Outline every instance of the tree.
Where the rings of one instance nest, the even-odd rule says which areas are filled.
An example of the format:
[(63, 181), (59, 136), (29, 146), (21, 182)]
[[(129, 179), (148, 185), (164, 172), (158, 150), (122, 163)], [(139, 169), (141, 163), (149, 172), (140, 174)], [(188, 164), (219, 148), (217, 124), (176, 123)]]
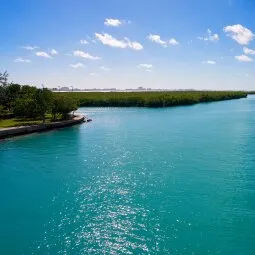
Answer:
[[(0, 106), (0, 115), (3, 113), (4, 113), (4, 108), (1, 104)], [(2, 116), (0, 116), (0, 117), (1, 117)]]
[(63, 97), (59, 96), (57, 96), (56, 93), (53, 97), (52, 106), (51, 112), (52, 114), (52, 118), (54, 122), (56, 119), (57, 114), (61, 113), (60, 112), (61, 106), (63, 103)]
[(8, 77), (9, 75), (7, 71), (6, 71), (3, 73), (0, 72), (0, 86), (6, 86), (7, 85)]
[(19, 95), (19, 97), (15, 99), (15, 100), (13, 103), (13, 112), (16, 116), (21, 117), (30, 118), (34, 118), (38, 117), (37, 106), (36, 98), (36, 94), (37, 88), (26, 85), (24, 86), (22, 86)]
[(69, 113), (73, 111), (77, 110), (78, 106), (77, 102), (73, 98), (67, 97), (60, 95), (54, 94), (54, 96), (52, 104), (52, 114), (53, 120), (56, 120), (56, 116), (57, 114), (61, 114), (62, 115), (62, 119), (67, 119)]
[(34, 87), (26, 85), (22, 86), (18, 84), (8, 83), (8, 75), (7, 71), (0, 73), (0, 106), (1, 112), (5, 112), (12, 113), (19, 117), (30, 118), (41, 118), (42, 122), (45, 124), (46, 114), (51, 112), (54, 120), (56, 119), (56, 114), (61, 114), (63, 119), (67, 119), (69, 112), (76, 110), (78, 107), (77, 102), (72, 98), (53, 95), (53, 92), (45, 88), (41, 89)]
[(36, 118), (40, 117), (43, 123), (45, 123), (45, 117), (46, 113), (51, 111), (52, 103), (52, 99), (53, 95), (51, 91), (47, 89), (37, 89), (36, 87), (24, 86), (23, 86), (20, 93), (19, 97), (15, 99), (13, 111), (16, 116), (30, 118)]
[(40, 116), (43, 122), (44, 124), (45, 122), (45, 118), (46, 112), (51, 110), (52, 106), (52, 103), (53, 95), (51, 91), (45, 88), (41, 89), (37, 89), (35, 99), (36, 97), (36, 106), (38, 113)]
[(0, 71), (0, 105), (6, 106), (5, 105), (5, 104), (7, 100), (6, 93), (6, 89), (5, 91), (7, 84), (8, 78), (8, 74), (6, 70), (4, 73), (1, 73)]
[(4, 103), (5, 107), (10, 111), (13, 106), (16, 99), (20, 97), (21, 86), (19, 84), (15, 84), (11, 83), (5, 87), (5, 99), (6, 101)]
[(23, 97), (16, 99), (16, 100), (14, 104), (13, 111), (13, 113), (16, 115), (14, 116), (29, 118), (34, 118), (38, 117), (37, 106), (37, 104), (35, 98), (27, 97)]
[(32, 86), (26, 85), (25, 85), (21, 87), (20, 96), (23, 97), (33, 97), (35, 94), (37, 90), (37, 88)]
[(6, 102), (6, 92), (4, 87), (2, 86), (0, 86), (0, 105), (4, 106), (4, 105)]

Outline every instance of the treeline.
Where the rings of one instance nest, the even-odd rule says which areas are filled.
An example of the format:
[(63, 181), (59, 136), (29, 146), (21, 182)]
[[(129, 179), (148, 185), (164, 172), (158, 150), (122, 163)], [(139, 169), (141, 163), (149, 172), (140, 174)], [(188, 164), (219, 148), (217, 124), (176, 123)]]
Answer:
[(62, 95), (54, 93), (46, 88), (39, 89), (35, 87), (26, 85), (21, 86), (21, 85), (12, 83), (8, 83), (8, 74), (8, 72), (0, 73), (0, 118), (11, 117), (17, 117), (29, 119), (41, 119), (44, 124), (47, 113), (50, 114), (53, 122), (58, 118), (66, 119), (71, 111), (75, 111), (78, 107), (78, 105), (75, 99), (69, 96)]
[(67, 119), (69, 113), (75, 110), (80, 106), (113, 107), (166, 107), (184, 105), (190, 105), (198, 103), (235, 99), (247, 97), (247, 93), (238, 91), (182, 91), (160, 92), (64, 92), (66, 93), (58, 92), (54, 93), (46, 88), (38, 89), (38, 88), (26, 85), (22, 86), (18, 84), (8, 83), (8, 72), (0, 73), (0, 116), (13, 115), (16, 117), (36, 119), (40, 118), (44, 123), (46, 114), (50, 114), (53, 121), (57, 118)]
[(184, 105), (190, 105), (198, 103), (207, 102), (219, 101), (224, 100), (237, 99), (247, 97), (247, 93), (243, 92), (233, 91), (175, 91), (173, 92), (67, 92), (63, 93), (59, 92), (58, 94), (73, 98), (78, 101), (80, 106), (112, 107), (166, 107)]

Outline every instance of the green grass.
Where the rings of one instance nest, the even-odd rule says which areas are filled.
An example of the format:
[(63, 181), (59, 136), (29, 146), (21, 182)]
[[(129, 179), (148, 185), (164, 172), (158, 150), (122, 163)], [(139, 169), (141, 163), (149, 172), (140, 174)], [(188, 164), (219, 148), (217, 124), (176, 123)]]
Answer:
[(166, 107), (182, 105), (190, 105), (198, 103), (207, 102), (219, 101), (224, 100), (237, 99), (242, 98), (247, 96), (247, 92), (231, 91), (172, 91), (170, 92), (64, 92), (57, 92), (60, 94), (67, 97), (71, 97), (77, 100), (80, 106), (113, 107)]
[[(24, 126), (35, 125), (42, 124), (42, 120), (40, 119), (32, 119), (16, 118), (13, 118), (9, 119), (0, 119), (0, 128), (6, 128), (11, 127)], [(47, 114), (45, 123), (49, 123), (52, 122), (52, 119), (50, 114)], [(56, 121), (60, 120), (60, 116), (57, 116), (57, 117)]]
[[(0, 128), (14, 127), (19, 126), (35, 125), (43, 123), (42, 122), (42, 120), (26, 119), (14, 118), (10, 118), (12, 119), (4, 119), (0, 120)], [(51, 121), (50, 119), (46, 119), (46, 123)]]

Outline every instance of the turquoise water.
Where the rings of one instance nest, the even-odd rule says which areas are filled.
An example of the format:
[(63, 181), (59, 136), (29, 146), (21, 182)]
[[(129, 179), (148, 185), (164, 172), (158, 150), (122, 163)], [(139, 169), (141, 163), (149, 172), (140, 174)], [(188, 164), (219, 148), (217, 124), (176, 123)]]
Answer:
[(0, 143), (0, 254), (145, 254), (202, 255), (211, 254), (234, 255), (254, 255), (255, 245), (255, 96), (245, 99), (164, 109), (112, 108), (83, 108), (79, 110), (93, 119), (91, 123), (52, 132), (11, 139)]

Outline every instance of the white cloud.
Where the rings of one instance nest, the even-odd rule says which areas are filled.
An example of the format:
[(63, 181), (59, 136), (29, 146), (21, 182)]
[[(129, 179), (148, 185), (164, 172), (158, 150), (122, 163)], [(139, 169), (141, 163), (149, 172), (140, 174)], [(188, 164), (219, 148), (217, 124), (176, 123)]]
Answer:
[(255, 55), (255, 50), (250, 49), (246, 47), (244, 47), (243, 50), (245, 54)]
[(118, 19), (116, 19), (106, 18), (104, 23), (106, 26), (119, 27), (119, 26), (124, 24), (125, 22)]
[(89, 74), (91, 75), (89, 76), (96, 76), (98, 74), (93, 72)]
[(133, 42), (128, 39), (129, 38), (124, 38), (126, 42), (127, 46), (128, 47), (134, 50), (142, 50), (143, 48), (143, 47), (139, 42), (133, 41)]
[(115, 38), (110, 35), (106, 33), (101, 34), (97, 33), (95, 33), (96, 39), (102, 43), (102, 44), (107, 45), (112, 47), (123, 48), (127, 48), (127, 45), (125, 41), (115, 39)]
[(235, 56), (235, 59), (241, 62), (253, 62), (253, 59), (245, 55), (241, 55), (239, 56)]
[(167, 46), (167, 41), (162, 40), (160, 36), (161, 35), (156, 35), (150, 34), (148, 37), (149, 40), (156, 43), (161, 45), (165, 47)]
[(84, 44), (89, 44), (89, 41), (90, 41), (95, 44), (97, 43), (97, 41), (91, 37), (89, 36), (87, 36), (85, 37), (89, 40), (88, 41), (86, 40), (80, 40), (81, 43), (83, 43), (81, 41), (85, 41), (88, 42)]
[(214, 42), (219, 40), (220, 39), (218, 34), (213, 34), (211, 30), (209, 29), (208, 28), (206, 36), (202, 37), (198, 37), (199, 40), (209, 41)]
[(79, 63), (74, 64), (70, 64), (70, 67), (75, 68), (84, 68), (85, 66), (85, 65), (79, 62)]
[(169, 44), (172, 45), (179, 45), (180, 44), (175, 38), (172, 38), (169, 40)]
[(136, 67), (141, 68), (147, 72), (153, 72), (152, 67), (153, 69), (153, 65), (151, 64), (140, 64)]
[(19, 63), (29, 63), (32, 61), (28, 59), (18, 58), (14, 60), (14, 62)]
[(110, 71), (111, 69), (107, 67), (103, 66), (102, 66), (99, 68), (105, 71)]
[(144, 68), (149, 69), (153, 68), (152, 64), (140, 64), (136, 67), (140, 68)]
[(236, 25), (228, 26), (227, 26), (223, 28), (223, 31), (230, 37), (234, 40), (238, 42), (239, 44), (243, 45), (247, 45), (254, 39), (254, 35), (252, 31), (245, 27), (239, 24)]
[(77, 57), (81, 57), (86, 59), (95, 60), (101, 59), (101, 58), (97, 56), (93, 56), (88, 53), (81, 51), (77, 50), (73, 52), (73, 55)]
[(51, 49), (50, 54), (55, 55), (59, 54), (58, 53), (55, 49)]
[(130, 48), (134, 50), (142, 50), (143, 48), (143, 47), (140, 43), (135, 41), (131, 41), (127, 38), (126, 37), (122, 40), (118, 40), (111, 35), (106, 33), (101, 33), (103, 34), (97, 33), (95, 33), (96, 39), (102, 43), (102, 44), (107, 45), (111, 47), (122, 48), (122, 49), (126, 48)]
[(36, 56), (47, 58), (53, 58), (47, 53), (42, 51), (40, 52), (36, 52)]
[(80, 43), (83, 44), (89, 44), (89, 42), (88, 41), (84, 39), (85, 40), (80, 40)]
[(208, 61), (203, 61), (203, 63), (208, 64), (215, 65), (216, 63), (217, 62), (210, 60), (206, 60)]
[(167, 44), (172, 45), (176, 45), (181, 44), (174, 38), (172, 38), (167, 41), (161, 39), (160, 35), (150, 34), (148, 37), (149, 40), (153, 42), (161, 45), (166, 48), (169, 45)]
[(26, 45), (28, 46), (24, 46), (21, 48), (28, 50), (32, 50), (30, 51), (40, 48), (37, 46), (32, 46)]

